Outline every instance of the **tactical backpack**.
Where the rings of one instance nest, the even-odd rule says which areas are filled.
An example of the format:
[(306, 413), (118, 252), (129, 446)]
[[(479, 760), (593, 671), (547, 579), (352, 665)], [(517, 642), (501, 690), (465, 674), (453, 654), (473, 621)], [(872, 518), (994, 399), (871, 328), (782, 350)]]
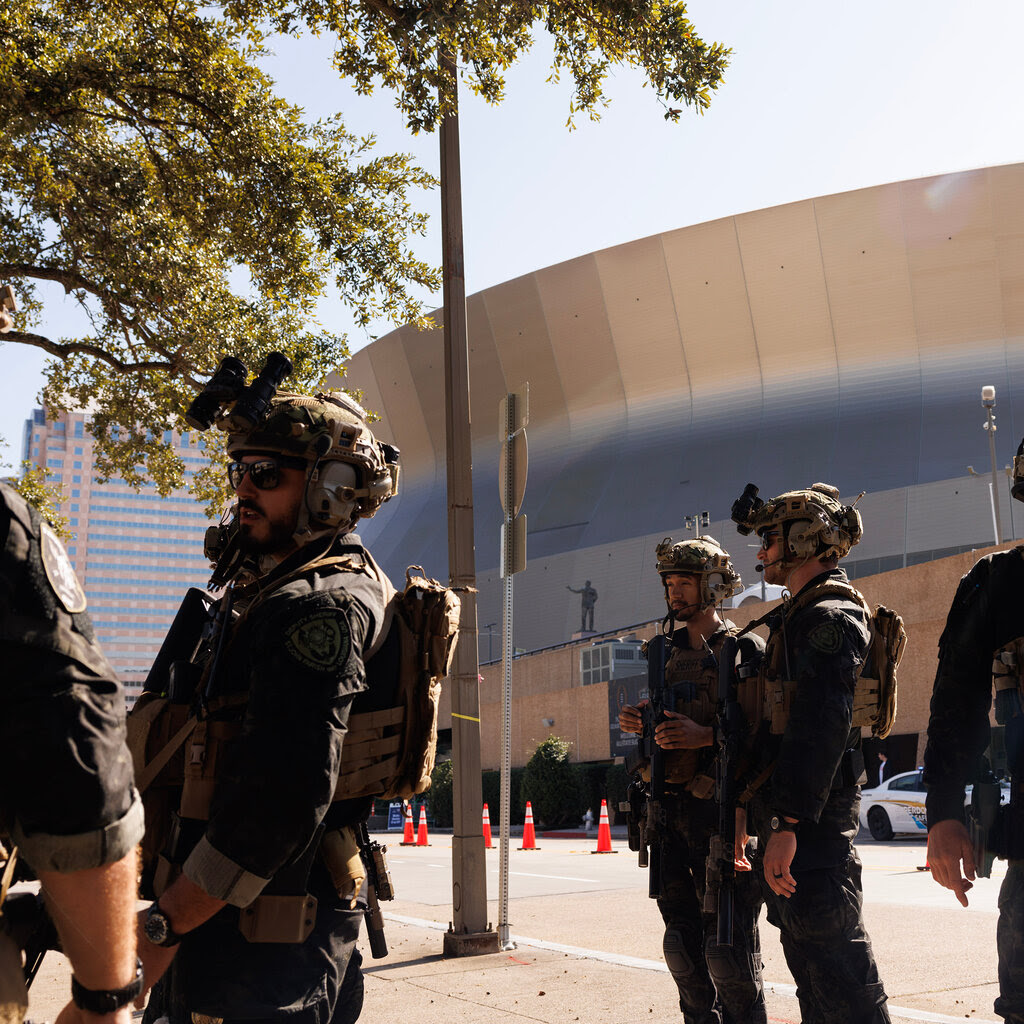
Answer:
[[(785, 607), (783, 613), (787, 621), (800, 610), (825, 598), (834, 597), (844, 598), (860, 605), (868, 615), (870, 644), (856, 681), (853, 704), (852, 727), (869, 727), (874, 737), (885, 738), (893, 728), (897, 707), (897, 670), (905, 649), (907, 638), (902, 618), (898, 613), (880, 605), (872, 610), (858, 590), (842, 580), (829, 580), (799, 595)], [(770, 722), (771, 733), (778, 735), (784, 732), (796, 684), (784, 678), (785, 652), (783, 632), (773, 633), (766, 655), (767, 677), (762, 695), (764, 719)], [(747, 626), (748, 630), (767, 620), (774, 611)]]
[(391, 633), (398, 633), (399, 665), (394, 707), (379, 711), (351, 713), (334, 799), (375, 796), (385, 799), (408, 799), (429, 789), (436, 751), (438, 711), (442, 682), (450, 670), (458, 634), (461, 604), (455, 590), (425, 575), (421, 566), (412, 566), (407, 570), (405, 590), (391, 594), (379, 643), (368, 652), (368, 673), (372, 671), (372, 659)]

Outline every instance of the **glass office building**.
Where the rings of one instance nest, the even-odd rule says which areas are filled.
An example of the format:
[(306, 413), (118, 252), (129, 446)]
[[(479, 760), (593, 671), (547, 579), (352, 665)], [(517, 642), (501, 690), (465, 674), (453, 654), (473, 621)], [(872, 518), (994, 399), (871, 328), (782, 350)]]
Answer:
[[(93, 473), (93, 448), (86, 414), (64, 413), (52, 422), (41, 409), (36, 409), (25, 425), (23, 459), (51, 471), (50, 481), (60, 487), (64, 498), (57, 510), (67, 518), (72, 536), (66, 547), (87, 596), (89, 613), (106, 654), (124, 682), (130, 705), (135, 699), (187, 587), (205, 587), (210, 567), (202, 552), (204, 533), (210, 521), (194, 498), (183, 490), (161, 498), (152, 484), (137, 492), (119, 478), (97, 483)], [(188, 476), (207, 461), (200, 449), (169, 430), (162, 440), (182, 455)]]

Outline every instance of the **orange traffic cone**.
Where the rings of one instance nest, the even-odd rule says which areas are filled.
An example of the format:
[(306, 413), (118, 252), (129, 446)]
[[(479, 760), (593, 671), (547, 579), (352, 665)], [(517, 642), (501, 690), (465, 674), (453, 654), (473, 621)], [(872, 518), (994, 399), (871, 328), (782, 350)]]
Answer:
[(414, 834), (411, 805), (407, 802), (404, 804), (405, 812), (403, 838), (400, 845), (405, 846), (409, 846), (416, 845)]
[(531, 804), (528, 800), (526, 803), (524, 828), (523, 835), (523, 845), (518, 849), (523, 850), (537, 850), (535, 831)]
[(610, 825), (606, 800), (602, 799), (599, 822), (597, 849), (592, 853), (616, 853), (611, 844)]
[(421, 803), (419, 817), (416, 844), (418, 846), (426, 846), (430, 845), (428, 841), (427, 824), (425, 810), (425, 805)]
[(485, 843), (485, 848), (489, 849), (493, 848), (491, 827), (489, 817), (488, 803), (483, 803), (482, 826), (483, 836)]

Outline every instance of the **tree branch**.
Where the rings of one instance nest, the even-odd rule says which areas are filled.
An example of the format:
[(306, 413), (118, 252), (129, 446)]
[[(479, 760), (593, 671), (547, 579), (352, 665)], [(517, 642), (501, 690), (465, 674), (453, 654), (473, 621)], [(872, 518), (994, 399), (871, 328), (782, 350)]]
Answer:
[(99, 346), (83, 342), (56, 342), (46, 337), (26, 332), (12, 331), (4, 336), (3, 341), (24, 344), (41, 349), (54, 357), (65, 360), (76, 354), (84, 354), (106, 363), (118, 371), (124, 373), (138, 373), (157, 370), (173, 371), (175, 367), (171, 361), (143, 361), (131, 363), (120, 360)]

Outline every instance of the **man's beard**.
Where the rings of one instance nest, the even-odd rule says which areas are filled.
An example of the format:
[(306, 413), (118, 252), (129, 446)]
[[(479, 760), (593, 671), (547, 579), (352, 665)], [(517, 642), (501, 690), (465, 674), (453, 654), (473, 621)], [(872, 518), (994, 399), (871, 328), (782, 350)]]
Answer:
[(262, 521), (267, 529), (267, 535), (261, 539), (256, 539), (251, 532), (255, 524), (241, 523), (239, 530), (239, 545), (246, 553), (261, 555), (278, 553), (293, 546), (293, 535), (295, 531), (295, 522), (271, 521), (264, 516)]

